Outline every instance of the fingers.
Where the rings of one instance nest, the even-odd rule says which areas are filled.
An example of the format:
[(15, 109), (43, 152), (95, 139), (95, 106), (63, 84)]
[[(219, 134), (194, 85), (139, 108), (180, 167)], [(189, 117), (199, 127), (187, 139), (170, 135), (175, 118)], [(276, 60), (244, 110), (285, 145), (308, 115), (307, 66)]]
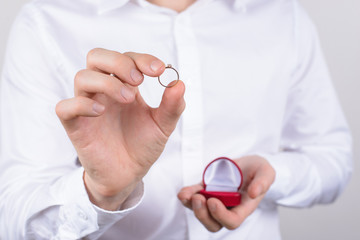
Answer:
[(86, 69), (79, 71), (75, 77), (75, 96), (84, 96), (89, 97), (89, 94), (100, 93), (104, 94), (108, 96), (118, 102), (123, 103), (128, 103), (132, 102), (135, 98), (135, 92), (133, 88), (128, 87), (118, 79), (115, 77), (101, 73), (91, 70)]
[(185, 108), (185, 99), (184, 101), (185, 86), (183, 82), (179, 81), (175, 86), (170, 88), (166, 88), (161, 101), (159, 108), (153, 110), (153, 117), (155, 121), (159, 127), (166, 136), (170, 136), (170, 135), (175, 128), (178, 120)]
[(165, 69), (165, 65), (162, 61), (155, 57), (147, 54), (142, 54), (130, 52), (122, 54), (117, 52), (99, 48), (91, 50), (88, 54), (87, 59), (87, 68), (97, 71), (105, 73), (112, 73), (116, 75), (122, 81), (131, 85), (136, 86), (142, 83), (143, 79), (144, 79), (143, 74), (154, 77), (160, 75)]
[(201, 184), (195, 185), (183, 188), (178, 194), (178, 197), (184, 205), (190, 209), (192, 209), (195, 215), (198, 219), (209, 231), (213, 232), (217, 232), (223, 227), (224, 227), (230, 230), (236, 229), (246, 218), (248, 216), (255, 210), (262, 198), (254, 200), (247, 196), (247, 194), (244, 195), (241, 205), (228, 210), (221, 201), (215, 198), (211, 198), (206, 200), (204, 196), (197, 193), (204, 188)]
[(198, 192), (204, 188), (201, 184), (197, 184), (191, 186), (182, 188), (180, 192), (178, 194), (178, 199), (182, 202), (184, 206), (189, 207), (187, 208), (192, 209), (192, 204), (191, 200), (192, 196), (196, 194)]
[(123, 54), (117, 52), (99, 48), (95, 48), (88, 53), (87, 60), (87, 68), (92, 70), (99, 71), (105, 73), (109, 73), (107, 74), (113, 73), (123, 81), (130, 84), (135, 86), (140, 84), (143, 80), (143, 76), (141, 72), (137, 68), (133, 60), (129, 57)]
[(197, 193), (204, 188), (201, 184), (197, 184), (187, 187), (183, 188), (178, 194), (179, 201), (180, 200), (183, 204), (183, 205), (193, 210), (195, 215), (199, 220), (208, 230), (212, 232), (217, 232), (223, 227), (213, 219), (210, 214), (207, 206), (205, 197)]
[[(178, 198), (182, 201), (184, 205), (192, 209), (195, 215), (204, 226), (210, 231), (219, 231), (223, 227), (233, 230), (239, 227), (256, 209), (273, 182), (275, 178), (275, 172), (267, 160), (259, 156), (250, 156), (248, 157), (241, 160), (243, 161), (238, 161), (239, 166), (241, 165), (249, 173), (247, 179), (249, 177), (247, 191), (242, 194), (242, 199), (241, 204), (228, 210), (225, 206), (219, 199), (213, 198), (206, 200), (204, 196), (196, 193), (203, 188), (200, 184), (188, 187), (182, 189), (178, 195)], [(191, 199), (190, 204), (189, 203), (189, 199)]]
[(96, 117), (101, 115), (105, 110), (105, 106), (104, 106), (97, 102), (91, 99), (84, 97), (80, 96), (74, 98), (63, 100), (56, 105), (56, 113), (62, 122), (69, 121), (76, 118), (80, 116), (92, 117)]
[(239, 227), (252, 212), (256, 209), (262, 198), (252, 199), (246, 194), (244, 194), (241, 204), (229, 210), (224, 206), (221, 201), (215, 198), (210, 198), (207, 202), (208, 208), (211, 215), (217, 222), (229, 230), (233, 230)]
[(230, 230), (236, 229), (245, 219), (245, 215), (243, 212), (239, 211), (232, 211), (227, 209), (221, 201), (215, 198), (210, 198), (207, 203), (209, 211), (212, 217), (220, 224), (226, 228)]
[[(91, 93), (103, 93), (121, 103), (128, 103), (133, 101), (135, 97), (135, 91), (125, 85), (128, 84), (134, 86), (141, 84), (144, 78), (143, 73), (150, 76), (159, 76), (165, 71), (165, 64), (160, 60), (152, 55), (129, 52), (122, 54), (117, 52), (99, 48), (89, 51), (87, 58), (87, 70), (79, 71), (75, 78), (75, 94), (83, 96), (87, 96)], [(114, 74), (114, 76), (109, 76), (110, 74)]]
[(252, 163), (247, 166), (247, 170), (254, 173), (251, 174), (252, 178), (247, 189), (247, 192), (242, 195), (242, 201), (240, 205), (233, 208), (229, 210), (222, 204), (220, 200), (213, 198), (209, 199), (207, 203), (211, 216), (220, 224), (230, 230), (236, 229), (255, 210), (263, 198), (265, 194), (269, 189), (274, 180), (275, 176), (275, 171), (267, 161), (267, 160), (262, 158), (258, 156), (252, 156), (247, 159)]
[(210, 213), (204, 196), (199, 194), (195, 194), (192, 198), (192, 208), (195, 215), (200, 222), (206, 227), (208, 231), (212, 232), (216, 232), (220, 230), (223, 226), (215, 220)]
[(151, 55), (147, 54), (143, 54), (131, 52), (127, 52), (123, 54), (131, 58), (135, 63), (137, 67), (140, 71), (146, 75), (153, 77), (156, 77), (161, 75), (165, 70), (165, 64), (159, 59)]

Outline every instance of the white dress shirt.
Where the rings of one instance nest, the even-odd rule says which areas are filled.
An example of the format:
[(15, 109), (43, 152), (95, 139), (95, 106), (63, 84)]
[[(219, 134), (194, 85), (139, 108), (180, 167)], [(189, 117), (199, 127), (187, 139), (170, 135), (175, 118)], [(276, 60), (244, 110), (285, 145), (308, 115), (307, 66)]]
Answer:
[[(318, 203), (330, 203), (341, 193), (352, 171), (351, 154), (351, 138), (330, 79), (314, 26), (296, 0), (200, 0), (181, 13), (140, 0), (37, 0), (25, 5), (14, 24), (9, 41), (1, 80), (0, 239), (123, 239), (127, 240), (154, 239), (238, 239), (280, 239), (277, 206), (306, 207)], [(60, 100), (73, 97), (74, 75), (86, 66), (86, 54), (96, 46), (121, 52), (131, 51), (151, 54), (176, 67), (186, 86), (185, 98), (187, 106), (162, 155), (119, 211), (109, 212), (92, 205), (88, 198), (82, 179), (83, 169), (77, 162), (77, 154), (55, 113), (55, 106)], [(185, 209), (175, 195), (182, 187), (200, 182), (206, 164), (220, 156), (237, 158), (255, 153), (266, 158), (276, 170), (276, 180), (258, 208), (238, 229), (231, 231), (224, 229), (216, 233), (209, 233), (195, 217), (192, 211)], [(155, 78), (146, 77), (139, 90), (150, 106), (158, 106), (164, 90)]]

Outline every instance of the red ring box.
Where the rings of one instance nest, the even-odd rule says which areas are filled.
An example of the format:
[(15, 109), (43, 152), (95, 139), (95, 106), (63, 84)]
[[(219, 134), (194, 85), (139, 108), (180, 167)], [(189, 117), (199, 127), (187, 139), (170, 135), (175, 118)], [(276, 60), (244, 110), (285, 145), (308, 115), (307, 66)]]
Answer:
[(216, 198), (220, 200), (226, 207), (233, 207), (239, 205), (241, 202), (241, 195), (239, 191), (242, 185), (243, 179), (243, 175), (241, 170), (236, 163), (232, 160), (226, 157), (221, 157), (214, 160), (208, 164), (204, 171), (203, 176), (203, 181), (204, 189), (199, 192), (200, 194), (204, 195), (206, 199), (212, 198)]

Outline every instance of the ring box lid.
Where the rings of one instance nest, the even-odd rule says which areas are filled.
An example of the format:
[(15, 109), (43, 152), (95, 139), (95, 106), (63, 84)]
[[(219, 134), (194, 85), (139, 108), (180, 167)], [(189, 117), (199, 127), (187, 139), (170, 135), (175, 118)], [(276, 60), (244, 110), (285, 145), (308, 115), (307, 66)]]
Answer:
[(242, 185), (243, 179), (243, 175), (241, 170), (236, 163), (232, 160), (226, 157), (221, 157), (214, 160), (208, 164), (204, 171), (203, 176), (203, 182), (205, 191), (212, 192), (238, 192)]

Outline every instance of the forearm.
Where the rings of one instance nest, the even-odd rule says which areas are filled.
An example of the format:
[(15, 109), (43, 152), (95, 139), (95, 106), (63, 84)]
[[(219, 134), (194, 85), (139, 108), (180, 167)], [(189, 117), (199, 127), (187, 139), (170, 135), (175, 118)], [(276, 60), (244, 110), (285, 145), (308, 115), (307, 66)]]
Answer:
[(270, 154), (260, 154), (270, 162), (276, 172), (276, 178), (274, 183), (266, 197), (266, 199), (273, 201), (280, 205), (295, 207), (307, 207), (317, 203), (331, 203), (337, 198), (344, 189), (346, 184), (350, 178), (352, 170), (352, 157), (350, 139), (348, 135), (348, 139), (343, 139), (343, 145), (333, 146), (329, 145), (317, 146), (304, 146), (295, 151), (287, 151)]
[[(6, 239), (23, 239), (27, 238), (42, 239), (50, 239), (54, 237), (78, 239), (82, 238), (91, 239), (95, 239), (103, 234), (107, 229), (126, 215), (139, 204), (141, 200), (143, 189), (142, 183), (139, 183), (131, 194), (124, 202), (122, 206), (123, 211), (107, 211), (95, 206), (90, 202), (82, 180), (83, 172), (83, 168), (78, 168), (58, 178), (49, 178), (50, 174), (54, 176), (60, 172), (47, 171), (46, 176), (38, 172), (35, 174), (30, 171), (26, 173), (18, 172), (18, 176), (25, 176), (14, 179), (1, 179), (4, 184), (0, 196), (1, 201), (0, 214), (0, 237)], [(10, 171), (6, 171), (5, 176), (11, 176)]]

